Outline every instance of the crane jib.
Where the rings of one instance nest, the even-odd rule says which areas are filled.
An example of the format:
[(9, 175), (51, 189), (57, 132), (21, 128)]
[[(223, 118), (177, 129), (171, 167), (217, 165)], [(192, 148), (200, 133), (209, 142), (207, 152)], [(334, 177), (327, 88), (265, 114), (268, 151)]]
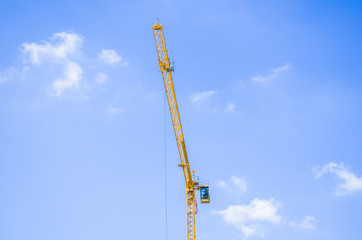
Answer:
[[(178, 166), (182, 167), (185, 179), (187, 210), (187, 240), (195, 240), (195, 195), (195, 191), (200, 189), (199, 183), (194, 178), (194, 171), (191, 173), (182, 128), (173, 83), (172, 78), (173, 64), (171, 66), (167, 51), (164, 35), (163, 28), (159, 23), (157, 18), (156, 25), (152, 26), (158, 57), (159, 69), (162, 73), (169, 108), (172, 121), (181, 162)], [(204, 200), (200, 202), (206, 203), (206, 195), (208, 198), (208, 185), (203, 185)]]

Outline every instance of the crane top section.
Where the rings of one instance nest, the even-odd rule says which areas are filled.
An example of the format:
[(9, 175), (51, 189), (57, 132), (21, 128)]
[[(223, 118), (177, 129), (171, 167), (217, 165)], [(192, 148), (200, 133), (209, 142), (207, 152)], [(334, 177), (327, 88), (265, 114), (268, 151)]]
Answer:
[(159, 24), (159, 20), (157, 17), (156, 24), (153, 26), (151, 27), (155, 30), (162, 30), (163, 26), (162, 28), (162, 25)]
[(168, 55), (164, 36), (163, 31), (163, 26), (159, 24), (158, 18), (156, 22), (156, 23), (152, 28), (153, 30), (156, 43), (157, 50), (159, 63), (159, 67), (160, 71), (164, 71), (165, 69), (168, 73), (169, 72), (173, 71), (173, 64), (170, 60)]

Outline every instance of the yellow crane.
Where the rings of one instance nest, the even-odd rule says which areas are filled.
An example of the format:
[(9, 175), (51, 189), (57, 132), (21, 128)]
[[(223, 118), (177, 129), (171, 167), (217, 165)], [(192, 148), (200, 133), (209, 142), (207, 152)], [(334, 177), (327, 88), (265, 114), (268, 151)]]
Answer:
[(163, 26), (159, 24), (158, 18), (156, 24), (152, 26), (155, 41), (158, 55), (158, 59), (159, 69), (162, 73), (166, 93), (171, 116), (174, 130), (180, 158), (180, 164), (177, 165), (182, 168), (185, 177), (186, 199), (187, 208), (186, 206), (187, 218), (187, 240), (195, 240), (195, 210), (196, 198), (195, 191), (200, 190), (200, 199), (201, 203), (210, 203), (209, 192), (209, 185), (199, 185), (199, 182), (195, 178), (195, 171), (193, 170), (191, 174), (182, 128), (175, 94), (171, 72), (174, 70), (173, 63), (171, 63), (167, 53), (167, 51), (163, 29)]

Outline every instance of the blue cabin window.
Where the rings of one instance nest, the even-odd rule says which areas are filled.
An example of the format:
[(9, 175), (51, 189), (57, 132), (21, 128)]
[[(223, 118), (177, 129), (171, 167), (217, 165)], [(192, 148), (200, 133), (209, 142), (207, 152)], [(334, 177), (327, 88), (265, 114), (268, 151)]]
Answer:
[(209, 200), (209, 187), (207, 186), (201, 186), (200, 189), (200, 196), (201, 200)]

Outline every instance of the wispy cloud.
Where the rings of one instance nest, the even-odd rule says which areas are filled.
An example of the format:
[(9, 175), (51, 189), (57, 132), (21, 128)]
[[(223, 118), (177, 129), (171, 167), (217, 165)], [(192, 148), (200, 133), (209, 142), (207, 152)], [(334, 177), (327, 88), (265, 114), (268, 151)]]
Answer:
[(120, 64), (124, 66), (128, 65), (128, 62), (121, 59), (123, 58), (114, 50), (112, 49), (106, 50), (104, 49), (99, 53), (98, 58), (99, 60), (103, 62), (112, 66), (116, 66), (116, 65)]
[(235, 107), (236, 105), (234, 103), (228, 102), (226, 107), (225, 110), (227, 112), (234, 112), (235, 111)]
[(113, 115), (117, 115), (117, 114), (121, 113), (121, 110), (117, 108), (112, 105), (110, 105), (106, 108), (106, 112)]
[(251, 80), (254, 82), (267, 82), (272, 80), (276, 78), (282, 73), (290, 69), (291, 67), (291, 65), (290, 64), (286, 64), (284, 65), (279, 67), (271, 70), (271, 71), (268, 75), (262, 76), (257, 76), (252, 78)]
[(22, 44), (24, 56), (24, 62), (39, 66), (47, 62), (53, 62), (64, 69), (62, 76), (58, 78), (53, 82), (52, 86), (55, 93), (54, 95), (60, 97), (63, 93), (65, 89), (78, 87), (82, 76), (83, 71), (78, 63), (71, 59), (71, 56), (75, 54), (80, 54), (80, 49), (81, 49), (83, 40), (81, 35), (75, 33), (59, 32), (61, 33), (56, 33), (51, 36), (48, 41), (43, 41), (40, 43), (24, 43)]
[(82, 45), (83, 40), (81, 35), (75, 33), (59, 32), (61, 33), (56, 33), (51, 36), (48, 41), (43, 41), (40, 43), (28, 43), (26, 42), (22, 44), (24, 55), (25, 53), (25, 60), (37, 65), (41, 64), (44, 60), (51, 59), (67, 59), (70, 55), (75, 53), (79, 51)]
[(282, 218), (278, 213), (279, 205), (275, 200), (271, 199), (260, 199), (256, 198), (247, 205), (232, 205), (228, 206), (225, 210), (219, 211), (214, 211), (214, 213), (220, 215), (225, 223), (231, 225), (235, 228), (242, 232), (245, 238), (252, 236), (264, 236), (265, 224), (279, 224)]
[(214, 91), (210, 90), (212, 91), (207, 91), (195, 93), (191, 98), (192, 102), (193, 102), (199, 105), (202, 102), (206, 99), (210, 98), (210, 97), (218, 92)]
[[(84, 72), (82, 66), (84, 63), (81, 52), (83, 41), (83, 37), (78, 33), (60, 32), (52, 35), (49, 39), (38, 42), (26, 42), (22, 44), (22, 50), (24, 63), (26, 67), (33, 66), (39, 67), (42, 66), (50, 66), (55, 69), (63, 69), (61, 76), (55, 78), (55, 79), (51, 85), (53, 93), (49, 95), (60, 97), (64, 95), (67, 89), (77, 89), (75, 88), (86, 90), (93, 89), (88, 86), (92, 83), (82, 83)], [(104, 48), (93, 61), (102, 62), (106, 64), (114, 66), (119, 65), (126, 65), (128, 64), (115, 50), (111, 49), (105, 50)], [(95, 78), (95, 83), (102, 84), (108, 80), (108, 75), (103, 72), (98, 72)], [(0, 76), (1, 80), (5, 81), (7, 78)]]
[(16, 73), (16, 71), (14, 67), (10, 67), (3, 71), (0, 71), (0, 83), (3, 82), (7, 81), (8, 80), (13, 77)]
[(316, 218), (313, 216), (306, 216), (300, 221), (291, 221), (290, 224), (293, 227), (302, 229), (311, 230), (315, 229), (316, 227)]
[(97, 73), (95, 80), (98, 84), (104, 84), (107, 80), (108, 79), (108, 75), (104, 73)]
[[(144, 91), (141, 84), (137, 83), (130, 84), (127, 82), (123, 88), (116, 89), (107, 89), (111, 86), (116, 86), (120, 83), (111, 82), (107, 70), (109, 71), (108, 64), (114, 66), (127, 64), (115, 50), (110, 49), (101, 51), (93, 57), (84, 57), (82, 51), (83, 39), (82, 35), (72, 32), (59, 32), (52, 35), (47, 39), (34, 42), (22, 42), (20, 50), (22, 62), (18, 63), (16, 68), (12, 66), (5, 70), (0, 70), (0, 83), (14, 79), (22, 81), (28, 81), (31, 87), (45, 89), (48, 96), (71, 100), (73, 99), (88, 100), (90, 94), (94, 94), (94, 97), (101, 98), (104, 102), (103, 109), (104, 113), (115, 114), (123, 113), (123, 109), (119, 108), (119, 101), (115, 100), (109, 100), (109, 95), (119, 94), (119, 89), (123, 89), (122, 93), (122, 97), (129, 98), (138, 95)], [(33, 107), (39, 107), (43, 106), (41, 100), (37, 100)], [(95, 94), (97, 90), (107, 91), (109, 94)]]
[(327, 173), (331, 173), (335, 175), (335, 176), (342, 182), (338, 184), (334, 193), (336, 195), (344, 195), (351, 194), (358, 191), (362, 191), (362, 177), (358, 177), (346, 166), (342, 163), (338, 164), (338, 163), (331, 162), (328, 164), (324, 165), (322, 169), (315, 174), (315, 176), (317, 179), (321, 177)]
[(220, 181), (216, 182), (216, 186), (226, 191), (234, 193), (245, 193), (247, 190), (247, 186), (246, 182), (243, 178), (235, 176), (233, 176), (229, 179), (231, 180), (227, 183), (224, 181)]
[(83, 72), (81, 67), (76, 63), (69, 61), (66, 65), (62, 77), (56, 80), (53, 84), (53, 88), (55, 89), (56, 93), (57, 96), (61, 96), (63, 91), (68, 88), (77, 87), (79, 86), (79, 82), (82, 78), (82, 74)]

